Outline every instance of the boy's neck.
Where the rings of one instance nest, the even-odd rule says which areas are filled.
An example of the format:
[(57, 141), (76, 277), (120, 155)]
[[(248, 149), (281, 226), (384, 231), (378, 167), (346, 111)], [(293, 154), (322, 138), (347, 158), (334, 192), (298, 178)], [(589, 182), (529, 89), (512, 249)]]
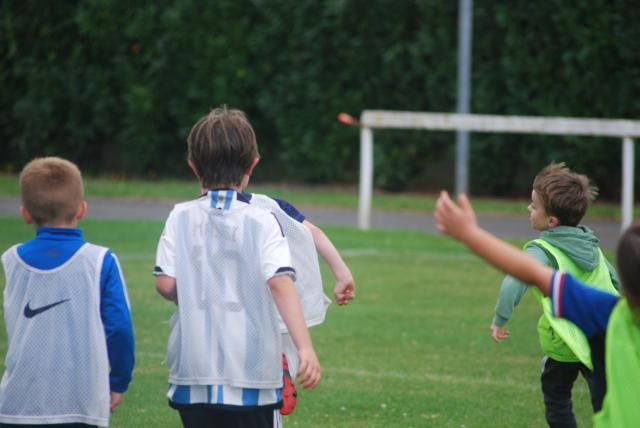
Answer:
[(244, 187), (240, 186), (214, 186), (210, 188), (202, 187), (201, 188), (201, 194), (203, 195), (207, 194), (210, 190), (217, 189), (230, 189), (235, 191), (239, 193), (243, 193)]
[(36, 230), (47, 227), (48, 228), (64, 228), (73, 229), (78, 228), (78, 222), (77, 220), (71, 223), (48, 223), (40, 225), (33, 225)]

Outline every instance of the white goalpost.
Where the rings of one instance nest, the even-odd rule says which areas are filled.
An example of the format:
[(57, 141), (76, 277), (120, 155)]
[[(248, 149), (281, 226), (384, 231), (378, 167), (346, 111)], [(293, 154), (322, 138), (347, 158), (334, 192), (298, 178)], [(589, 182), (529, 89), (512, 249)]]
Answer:
[(640, 121), (619, 119), (595, 119), (552, 117), (535, 117), (436, 113), (370, 110), (364, 110), (360, 117), (360, 165), (358, 227), (363, 230), (370, 229), (371, 203), (373, 184), (373, 129), (417, 129), (447, 131), (463, 131), (478, 132), (592, 136), (622, 138), (622, 167), (621, 230), (627, 227), (632, 221), (633, 214), (634, 160), (634, 138), (640, 137)]

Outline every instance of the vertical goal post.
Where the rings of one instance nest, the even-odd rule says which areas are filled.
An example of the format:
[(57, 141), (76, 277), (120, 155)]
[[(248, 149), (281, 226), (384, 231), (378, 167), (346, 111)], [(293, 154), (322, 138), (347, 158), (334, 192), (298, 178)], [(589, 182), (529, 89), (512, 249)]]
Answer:
[(420, 129), (436, 131), (461, 131), (495, 133), (516, 133), (554, 135), (569, 135), (599, 137), (615, 137), (622, 138), (622, 168), (621, 231), (631, 224), (633, 215), (634, 173), (634, 138), (640, 138), (640, 120), (554, 117), (505, 116), (493, 115), (461, 114), (371, 110), (364, 110), (360, 117), (360, 162), (358, 227), (363, 230), (370, 229), (371, 204), (373, 185), (373, 129)]

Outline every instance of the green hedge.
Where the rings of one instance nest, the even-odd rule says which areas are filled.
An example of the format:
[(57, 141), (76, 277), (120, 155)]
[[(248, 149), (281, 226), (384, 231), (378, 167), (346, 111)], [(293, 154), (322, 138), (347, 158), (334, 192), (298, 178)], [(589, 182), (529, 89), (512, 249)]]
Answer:
[[(27, 0), (3, 2), (0, 11), (0, 140), (0, 170), (16, 172), (31, 157), (52, 154), (70, 157), (90, 173), (148, 177), (187, 176), (184, 141), (192, 123), (209, 109), (224, 103), (245, 110), (256, 129), (263, 160), (254, 178), (261, 181), (292, 180), (311, 183), (357, 181), (359, 151), (357, 130), (337, 123), (336, 114), (342, 110), (357, 115), (364, 109), (378, 109), (453, 112), (456, 92), (457, 1), (272, 0), (158, 1), (87, 0), (46, 2)], [(473, 113), (592, 117), (638, 118), (640, 109), (640, 1), (533, 2), (488, 0), (474, 3), (472, 109)], [(620, 143), (615, 140), (472, 134), (471, 185), (475, 194), (526, 195), (534, 173), (551, 160), (562, 161), (591, 176), (608, 199), (619, 196)], [(453, 134), (400, 131), (376, 131), (376, 184), (390, 190), (428, 190), (453, 186)]]

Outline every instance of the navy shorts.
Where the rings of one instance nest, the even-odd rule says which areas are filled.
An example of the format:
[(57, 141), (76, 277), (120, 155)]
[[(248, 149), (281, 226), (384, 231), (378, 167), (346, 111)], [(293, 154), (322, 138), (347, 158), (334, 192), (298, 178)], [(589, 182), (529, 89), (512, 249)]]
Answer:
[(281, 420), (278, 405), (260, 406), (248, 408), (244, 408), (240, 406), (214, 406), (207, 404), (198, 404), (182, 405), (169, 402), (170, 406), (178, 411), (184, 428), (281, 428)]

